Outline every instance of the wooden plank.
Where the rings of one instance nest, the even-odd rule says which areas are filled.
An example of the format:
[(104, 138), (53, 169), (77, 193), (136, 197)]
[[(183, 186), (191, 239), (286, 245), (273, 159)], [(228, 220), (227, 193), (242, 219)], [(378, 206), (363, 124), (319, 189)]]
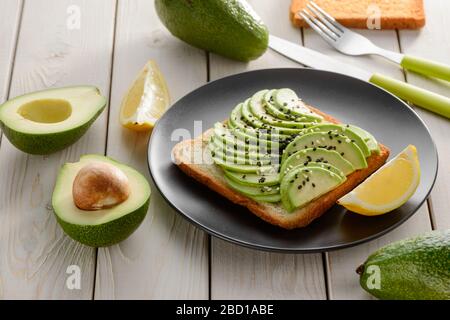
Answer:
[[(393, 241), (427, 231), (431, 229), (430, 220), (426, 203), (414, 216), (401, 227), (393, 231), (380, 239), (352, 248), (326, 253), (328, 281), (328, 290), (330, 299), (368, 299), (371, 297), (360, 288), (358, 278), (355, 273), (356, 267), (363, 262), (371, 252), (383, 245)], [(381, 58), (372, 56), (354, 57), (342, 55), (328, 45), (316, 34), (311, 30), (307, 29), (304, 33), (305, 46), (312, 48), (347, 63), (355, 65), (374, 72), (376, 71), (399, 79), (404, 80), (403, 72), (396, 66)], [(397, 36), (395, 31), (379, 31), (357, 30), (376, 44), (384, 48), (395, 51), (399, 51)], [(388, 141), (384, 142), (389, 145)]]
[[(150, 209), (146, 218), (140, 228), (130, 238), (116, 246), (99, 250), (98, 257), (95, 295), (95, 299), (208, 299), (208, 260), (207, 235), (187, 222), (172, 210), (153, 185)], [(118, 121), (121, 99), (139, 71), (150, 58), (157, 62), (166, 78), (173, 99), (175, 100), (206, 82), (206, 57), (205, 52), (189, 46), (171, 36), (161, 24), (154, 10), (153, 1), (143, 0), (136, 1), (119, 1), (117, 21), (111, 102), (107, 149), (108, 155), (133, 166), (149, 178), (147, 162), (147, 147), (148, 135), (135, 133), (121, 127)]]
[[(321, 255), (317, 254), (300, 255), (268, 253), (239, 247), (212, 237), (211, 294), (212, 299), (326, 299), (324, 274)], [(275, 1), (269, 0), (255, 0), (249, 1), (268, 26), (273, 34), (298, 43), (302, 42), (300, 30), (293, 28), (289, 22), (288, 11), (290, 0)], [(231, 61), (212, 54), (210, 60), (210, 77), (213, 80), (234, 73), (263, 68), (292, 67), (298, 67), (299, 65), (269, 50), (261, 58), (248, 64)]]
[[(400, 41), (402, 50), (404, 53), (423, 57), (450, 64), (450, 35), (448, 31), (450, 28), (450, 22), (447, 15), (450, 11), (450, 2), (445, 0), (425, 0), (425, 7), (427, 18), (427, 24), (421, 31), (408, 31), (404, 30), (400, 31)], [(440, 229), (450, 228), (450, 217), (449, 213), (450, 203), (450, 171), (449, 167), (450, 159), (450, 145), (448, 141), (448, 135), (450, 131), (450, 120), (419, 108), (415, 108), (429, 127), (439, 153), (439, 171), (435, 186), (431, 194), (431, 211), (435, 228)], [(450, 98), (450, 85), (446, 82), (428, 78), (409, 72), (407, 74), (408, 82), (427, 89), (441, 94)]]
[(3, 30), (0, 34), (0, 43), (2, 44), (0, 47), (0, 103), (7, 100), (8, 90), (9, 92), (10, 77), (12, 69), (14, 52), (16, 45), (17, 36), (19, 29), (21, 10), (22, 12), (22, 1), (12, 0), (5, 0), (2, 4), (2, 9), (0, 12), (0, 30)]
[[(2, 255), (0, 262), (0, 298), (7, 299), (88, 299), (92, 298), (95, 266), (95, 250), (76, 243), (63, 234), (62, 230), (57, 224), (50, 206), (53, 188), (57, 171), (64, 162), (77, 160), (82, 153), (103, 153), (105, 147), (107, 114), (105, 111), (89, 131), (80, 141), (64, 151), (48, 156), (32, 156), (19, 152), (4, 138), (0, 150), (0, 160), (2, 167), (0, 174), (0, 251)], [(33, 0), (25, 3), (11, 87), (11, 97), (44, 88), (86, 83), (96, 85), (107, 95), (110, 81), (110, 72), (115, 4), (110, 0), (92, 1), (79, 1), (74, 8), (71, 0)], [(77, 265), (81, 272), (81, 289), (69, 290), (66, 285), (67, 269), (71, 265)], [(68, 20), (78, 9), (81, 14), (81, 22), (79, 30), (68, 28)]]

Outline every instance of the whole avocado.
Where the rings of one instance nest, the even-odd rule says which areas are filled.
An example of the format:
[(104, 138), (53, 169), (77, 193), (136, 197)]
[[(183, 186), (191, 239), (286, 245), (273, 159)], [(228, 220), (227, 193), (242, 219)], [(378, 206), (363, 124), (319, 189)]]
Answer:
[(368, 257), (365, 263), (358, 268), (357, 272), (360, 276), (360, 285), (368, 292), (379, 299), (402, 300), (450, 300), (450, 230), (444, 231), (435, 231), (413, 238), (407, 239), (393, 243), (381, 248)]
[(247, 61), (255, 59), (262, 55), (266, 50), (268, 45), (268, 29), (245, 0), (154, 0), (157, 13), (163, 23), (174, 36), (192, 45), (236, 60)]

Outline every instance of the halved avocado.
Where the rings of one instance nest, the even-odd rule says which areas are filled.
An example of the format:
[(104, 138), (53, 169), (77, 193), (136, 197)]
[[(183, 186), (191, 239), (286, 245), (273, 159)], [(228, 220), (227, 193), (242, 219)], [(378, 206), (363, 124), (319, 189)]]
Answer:
[(91, 86), (76, 86), (39, 91), (14, 98), (0, 105), (0, 125), (5, 135), (14, 146), (27, 153), (34, 154), (49, 154), (65, 148), (77, 141), (88, 129), (105, 108), (107, 99), (101, 95), (98, 88)]
[[(58, 175), (52, 198), (52, 204), (54, 212), (58, 222), (66, 233), (75, 240), (92, 247), (100, 247), (113, 245), (125, 239), (140, 225), (146, 214), (148, 209), (151, 191), (149, 184), (143, 175), (130, 167), (120, 163), (110, 158), (99, 155), (85, 155), (81, 157), (79, 162), (73, 163), (66, 163), (61, 169)], [(93, 211), (81, 210), (76, 206), (73, 195), (73, 189), (74, 181), (81, 169), (93, 164), (102, 164), (104, 163), (114, 166), (124, 173), (128, 179), (130, 190), (128, 198), (124, 201), (112, 207)]]

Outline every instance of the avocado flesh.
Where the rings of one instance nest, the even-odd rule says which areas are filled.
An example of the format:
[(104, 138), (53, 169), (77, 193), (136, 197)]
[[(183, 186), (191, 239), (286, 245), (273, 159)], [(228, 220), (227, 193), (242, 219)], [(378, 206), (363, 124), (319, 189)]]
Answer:
[[(72, 238), (88, 246), (97, 247), (109, 246), (119, 242), (127, 238), (140, 224), (144, 218), (147, 212), (151, 192), (150, 187), (146, 179), (138, 172), (130, 167), (103, 156), (97, 155), (86, 155), (81, 157), (79, 162), (75, 163), (66, 163), (61, 169), (58, 175), (52, 198), (52, 205), (57, 220), (65, 232)], [(122, 170), (128, 178), (130, 183), (131, 191), (127, 200), (111, 208), (93, 211), (87, 211), (79, 209), (74, 203), (73, 199), (72, 190), (73, 182), (77, 174), (84, 166), (94, 162), (103, 162), (111, 164)]]
[(279, 194), (276, 194), (272, 195), (267, 195), (255, 196), (251, 196), (249, 197), (258, 202), (265, 202), (272, 203), (276, 203), (281, 201), (281, 195)]
[(226, 148), (230, 148), (235, 150), (246, 151), (252, 151), (264, 154), (267, 153), (279, 153), (280, 144), (276, 142), (272, 142), (265, 140), (247, 140), (240, 138), (236, 136), (228, 129), (221, 126), (216, 125), (214, 129), (214, 134), (212, 138), (214, 140), (216, 140), (216, 144), (222, 144)]
[(311, 125), (311, 123), (305, 123), (306, 119), (298, 118), (298, 121), (291, 121), (279, 119), (273, 116), (266, 111), (263, 102), (264, 95), (269, 91), (267, 90), (262, 90), (253, 95), (253, 96), (248, 104), (249, 109), (252, 114), (258, 119), (263, 122), (269, 125), (276, 127), (282, 127), (299, 129), (303, 129)]
[(274, 117), (277, 118), (290, 121), (294, 120), (298, 117), (289, 113), (283, 112), (278, 109), (274, 104), (273, 95), (276, 91), (276, 89), (267, 91), (263, 98), (262, 102), (266, 111)]
[(341, 170), (330, 164), (328, 164), (317, 162), (309, 162), (305, 165), (301, 165), (306, 168), (316, 167), (324, 169), (339, 176), (344, 181), (346, 180), (346, 176), (345, 175)]
[(381, 153), (380, 152), (380, 148), (378, 143), (376, 139), (370, 133), (363, 129), (353, 125), (348, 125), (349, 128), (357, 134), (364, 140), (368, 147), (371, 152), (375, 152), (377, 154)]
[(292, 141), (285, 149), (282, 158), (282, 162), (289, 156), (300, 150), (313, 147), (322, 148), (329, 150), (333, 150), (337, 152), (348, 161), (352, 164), (355, 169), (362, 169), (367, 167), (367, 162), (362, 152), (356, 144), (350, 141), (352, 140), (346, 136), (340, 135), (337, 137), (330, 135), (325, 132), (314, 132), (299, 136)]
[(306, 123), (308, 124), (303, 123), (300, 128), (290, 128), (277, 126), (273, 126), (267, 123), (265, 123), (260, 120), (251, 112), (249, 107), (249, 103), (244, 103), (241, 110), (244, 121), (248, 123), (249, 125), (260, 129), (271, 130), (271, 132), (277, 132), (283, 134), (291, 135), (300, 133), (304, 129), (313, 125), (312, 123)]
[(299, 99), (297, 95), (293, 90), (286, 88), (275, 91), (273, 95), (274, 105), (281, 111), (293, 115), (297, 116), (301, 118), (303, 117), (311, 121), (320, 122), (324, 119), (321, 116), (316, 114), (306, 107), (303, 102)]
[(280, 157), (279, 153), (272, 153), (268, 152), (266, 153), (262, 153), (252, 150), (248, 150), (248, 151), (237, 148), (236, 150), (232, 147), (227, 146), (229, 145), (224, 144), (222, 140), (218, 140), (217, 138), (213, 137), (211, 142), (209, 144), (209, 148), (213, 151), (221, 153), (228, 156), (246, 159), (263, 160), (267, 161), (269, 160), (273, 162), (280, 163)]
[[(416, 237), (403, 240), (392, 243), (379, 249), (369, 256), (365, 263), (356, 270), (360, 275), (360, 283), (363, 289), (379, 299), (396, 300), (450, 300), (450, 229), (441, 231), (433, 231)], [(374, 270), (379, 270), (380, 278), (379, 287), (374, 286)]]
[(284, 160), (281, 167), (280, 172), (281, 178), (288, 172), (292, 169), (298, 166), (305, 165), (305, 163), (313, 162), (326, 164), (330, 164), (337, 168), (346, 176), (353, 172), (355, 170), (352, 164), (341, 156), (339, 153), (333, 150), (326, 150), (322, 148), (308, 148), (296, 152)]
[(286, 174), (281, 181), (280, 186), (281, 201), (282, 201), (284, 207), (290, 212), (297, 208), (301, 207), (335, 188), (345, 181), (345, 179), (338, 175), (330, 171), (320, 167), (297, 167)]
[(244, 174), (225, 170), (224, 173), (228, 178), (234, 181), (244, 185), (259, 187), (260, 186), (273, 186), (279, 184), (280, 180), (280, 176), (278, 173), (270, 172), (266, 174)]
[(270, 186), (257, 186), (259, 187), (245, 185), (235, 181), (231, 179), (226, 175), (225, 174), (225, 179), (229, 186), (230, 186), (237, 191), (243, 194), (250, 196), (257, 196), (270, 195), (279, 194), (279, 187), (277, 186), (272, 187)]
[(269, 36), (267, 28), (251, 7), (245, 1), (206, 0), (155, 0), (156, 11), (161, 21), (174, 36), (192, 45), (236, 60), (247, 61), (255, 59), (262, 55), (267, 49)]
[[(286, 174), (301, 167), (322, 169), (338, 179), (341, 183), (346, 180), (346, 176), (355, 171), (367, 167), (366, 157), (371, 154), (366, 141), (358, 133), (346, 126), (326, 122), (322, 117), (309, 110), (300, 100), (292, 90), (288, 89), (260, 90), (244, 102), (239, 104), (232, 110), (229, 121), (225, 124), (216, 124), (214, 136), (212, 140), (214, 147), (214, 157), (216, 164), (223, 168), (227, 179), (235, 184), (233, 189), (239, 192), (239, 186), (258, 187), (261, 177), (267, 178), (268, 174), (274, 177), (270, 184), (281, 188), (280, 182)], [(296, 207), (286, 201), (281, 201), (288, 211), (293, 211)], [(264, 196), (254, 195), (252, 199), (257, 200), (261, 196), (261, 201), (270, 202), (276, 198), (262, 200)], [(267, 139), (274, 136), (283, 137), (283, 140), (276, 140), (275, 144)], [(242, 193), (248, 195), (244, 190)]]
[(216, 165), (220, 166), (224, 169), (235, 172), (248, 173), (257, 173), (272, 172), (278, 170), (279, 167), (274, 166), (270, 165), (264, 166), (266, 165), (256, 165), (236, 164), (232, 163), (234, 162), (229, 161), (225, 161), (220, 158), (216, 156), (213, 156), (212, 158)]
[(49, 154), (63, 149), (74, 143), (83, 135), (102, 112), (106, 105), (106, 100), (97, 88), (90, 86), (78, 86), (45, 90), (24, 95), (11, 99), (0, 106), (0, 126), (5, 135), (13, 145), (24, 152), (31, 154)]
[(365, 157), (370, 156), (371, 152), (367, 144), (360, 135), (359, 135), (350, 128), (343, 125), (331, 124), (319, 124), (319, 125), (306, 129), (305, 128), (305, 133), (312, 132), (326, 132), (333, 136), (339, 135), (344, 135), (351, 139), (351, 141), (355, 143), (360, 149)]
[(225, 162), (233, 164), (246, 165), (266, 165), (279, 164), (279, 159), (264, 159), (256, 157), (247, 157), (249, 156), (241, 157), (236, 155), (231, 152), (227, 153), (227, 151), (221, 150), (216, 148), (211, 150), (213, 158), (220, 159)]
[(274, 128), (259, 129), (251, 126), (243, 120), (242, 111), (243, 102), (236, 107), (232, 110), (228, 123), (228, 125), (232, 131), (238, 130), (246, 134), (254, 137), (258, 139), (262, 139), (276, 142), (279, 141), (281, 142), (287, 140), (291, 135), (282, 134), (278, 133), (276, 129)]

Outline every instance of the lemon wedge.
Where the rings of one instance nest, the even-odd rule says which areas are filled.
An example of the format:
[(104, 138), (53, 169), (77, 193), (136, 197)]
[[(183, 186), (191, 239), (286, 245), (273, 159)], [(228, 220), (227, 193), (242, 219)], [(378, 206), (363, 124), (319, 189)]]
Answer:
[(338, 200), (338, 203), (353, 212), (368, 216), (380, 215), (391, 211), (401, 206), (413, 195), (419, 184), (420, 180), (420, 166), (416, 146), (410, 145), (394, 158), (388, 162), (352, 191)]
[(142, 69), (123, 99), (120, 111), (120, 121), (123, 126), (136, 131), (144, 131), (151, 130), (154, 126), (156, 122), (170, 106), (170, 98), (166, 82), (157, 65), (154, 61), (150, 60)]

